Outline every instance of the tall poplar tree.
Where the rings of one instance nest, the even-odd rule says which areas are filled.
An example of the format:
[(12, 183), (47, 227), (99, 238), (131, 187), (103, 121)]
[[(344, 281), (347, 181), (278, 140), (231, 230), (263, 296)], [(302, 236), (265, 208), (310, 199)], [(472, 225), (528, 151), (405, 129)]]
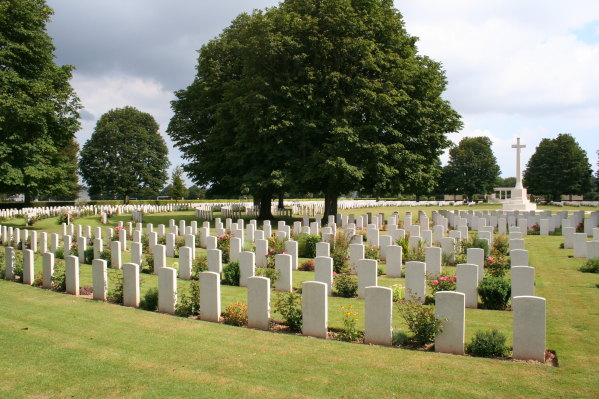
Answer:
[(53, 10), (42, 0), (2, 0), (0, 6), (0, 192), (7, 194), (24, 194), (27, 204), (38, 196), (54, 196), (58, 197), (73, 196), (78, 187), (75, 173), (77, 148), (74, 142), (74, 135), (79, 128), (78, 116), (79, 101), (69, 83), (73, 66), (57, 66), (54, 60), (54, 46), (45, 29)]

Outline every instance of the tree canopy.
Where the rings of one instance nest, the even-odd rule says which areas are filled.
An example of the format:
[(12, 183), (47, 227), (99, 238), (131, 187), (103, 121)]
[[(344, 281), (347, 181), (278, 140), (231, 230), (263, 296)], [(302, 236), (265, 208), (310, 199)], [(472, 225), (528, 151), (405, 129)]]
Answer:
[(81, 152), (79, 167), (82, 177), (89, 187), (90, 197), (115, 197), (122, 198), (127, 202), (130, 196), (138, 196), (145, 197), (157, 195), (167, 180), (167, 170), (169, 166), (168, 156), (168, 150), (164, 140), (160, 134), (158, 124), (150, 114), (142, 112), (133, 107), (128, 106), (123, 108), (111, 110), (101, 116), (97, 123), (91, 138), (85, 143)]
[(261, 200), (261, 218), (269, 217), (271, 197), (288, 189), (298, 192), (324, 193), (326, 214), (336, 213), (338, 195), (356, 189), (364, 189), (374, 193), (410, 190), (425, 191), (438, 174), (438, 157), (449, 144), (445, 134), (461, 128), (460, 117), (441, 96), (446, 87), (446, 79), (439, 63), (417, 53), (416, 40), (405, 31), (403, 19), (390, 0), (286, 0), (277, 7), (238, 16), (219, 36), (202, 47), (198, 58), (197, 75), (189, 87), (176, 93), (172, 106), (174, 113), (168, 132), (188, 162), (183, 168), (196, 183), (226, 192), (237, 193), (244, 187)]
[(39, 196), (70, 197), (76, 196), (78, 189), (76, 170), (76, 158), (78, 147), (73, 137), (79, 128), (79, 101), (69, 82), (73, 68), (69, 65), (59, 66), (55, 64), (53, 43), (46, 31), (46, 25), (53, 13), (43, 0), (2, 0), (0, 4), (0, 136), (0, 192), (7, 194), (24, 193), (26, 203)]
[(188, 191), (184, 184), (183, 177), (183, 171), (182, 167), (178, 166), (173, 170), (171, 177), (172, 181), (170, 189), (170, 196), (174, 199), (179, 200), (188, 195)]
[(524, 183), (530, 193), (548, 196), (558, 202), (563, 194), (583, 194), (591, 189), (591, 182), (592, 170), (586, 153), (570, 134), (560, 134), (554, 139), (543, 139), (537, 147), (534, 153), (529, 160), (523, 175)]
[(443, 169), (442, 185), (445, 189), (447, 193), (455, 193), (464, 194), (471, 197), (475, 194), (484, 194), (492, 192), (494, 186), (500, 173), (500, 169), (491, 147), (493, 142), (487, 137), (465, 137), (460, 141), (458, 145), (450, 149), (448, 163)]

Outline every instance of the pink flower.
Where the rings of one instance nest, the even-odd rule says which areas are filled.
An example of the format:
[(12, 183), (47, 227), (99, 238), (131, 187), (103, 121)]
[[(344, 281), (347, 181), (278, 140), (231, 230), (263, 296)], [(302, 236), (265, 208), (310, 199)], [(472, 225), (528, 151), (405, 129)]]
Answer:
[(282, 254), (287, 254), (287, 252), (285, 251), (283, 251)]
[(458, 278), (454, 276), (452, 279), (452, 280), (454, 283), (457, 279)]
[(433, 283), (434, 285), (438, 285), (439, 283), (436, 279)]
[(270, 253), (274, 253), (275, 251), (276, 250), (272, 249), (271, 248)]
[(438, 279), (441, 281), (446, 281), (447, 279), (448, 278), (444, 276)]
[(494, 258), (492, 257), (488, 257), (487, 260), (489, 262), (493, 262), (494, 260)]
[(333, 275), (337, 275), (337, 272), (333, 272)]

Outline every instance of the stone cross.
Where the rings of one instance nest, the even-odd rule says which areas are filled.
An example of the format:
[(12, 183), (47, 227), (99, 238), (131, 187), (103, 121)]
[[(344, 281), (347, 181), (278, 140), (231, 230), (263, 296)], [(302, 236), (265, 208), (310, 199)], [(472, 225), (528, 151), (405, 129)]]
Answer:
[(521, 145), (520, 143), (520, 139), (521, 138), (517, 137), (517, 142), (516, 144), (511, 146), (511, 147), (516, 149), (517, 153), (516, 162), (516, 183), (515, 188), (523, 188), (522, 183), (521, 175), (520, 160), (520, 155), (521, 149), (526, 147), (525, 145)]

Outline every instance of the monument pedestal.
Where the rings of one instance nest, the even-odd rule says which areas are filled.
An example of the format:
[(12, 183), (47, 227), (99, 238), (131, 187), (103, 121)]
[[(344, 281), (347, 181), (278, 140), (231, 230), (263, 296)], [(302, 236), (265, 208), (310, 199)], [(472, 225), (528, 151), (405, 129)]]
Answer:
[(529, 201), (527, 197), (527, 190), (524, 188), (513, 188), (511, 191), (511, 198), (503, 202), (502, 210), (507, 210), (514, 211), (516, 210), (525, 212), (537, 209), (537, 205)]

